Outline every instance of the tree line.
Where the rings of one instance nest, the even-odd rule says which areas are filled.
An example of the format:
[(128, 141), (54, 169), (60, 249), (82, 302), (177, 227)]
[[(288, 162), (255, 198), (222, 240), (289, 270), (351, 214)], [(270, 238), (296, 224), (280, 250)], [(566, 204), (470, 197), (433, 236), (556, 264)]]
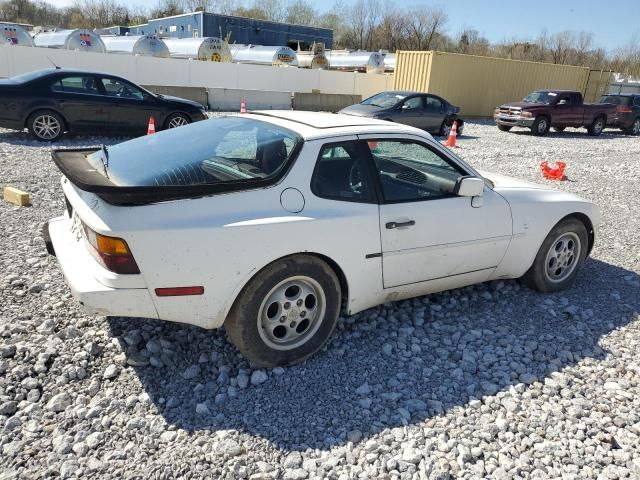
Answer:
[(334, 30), (334, 48), (376, 50), (432, 50), (560, 64), (584, 66), (640, 76), (640, 38), (637, 33), (628, 43), (608, 52), (596, 46), (594, 33), (568, 30), (554, 33), (543, 30), (534, 38), (514, 38), (492, 43), (476, 29), (465, 28), (457, 32), (449, 32), (447, 14), (442, 8), (423, 5), (404, 8), (398, 7), (389, 0), (356, 0), (349, 4), (337, 2), (330, 11), (320, 14), (309, 0), (247, 0), (210, 0), (161, 0), (152, 8), (147, 10), (113, 0), (78, 0), (70, 7), (58, 8), (42, 0), (0, 0), (0, 20), (48, 26), (59, 26), (67, 28), (97, 28), (115, 25), (134, 25), (148, 22), (148, 18), (157, 18), (195, 11), (204, 11), (260, 19), (330, 28)]

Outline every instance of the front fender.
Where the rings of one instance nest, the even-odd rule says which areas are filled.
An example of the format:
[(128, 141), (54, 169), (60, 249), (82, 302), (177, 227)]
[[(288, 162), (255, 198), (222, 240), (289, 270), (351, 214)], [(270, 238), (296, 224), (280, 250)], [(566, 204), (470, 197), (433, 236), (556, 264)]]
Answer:
[(500, 188), (495, 191), (503, 196), (512, 209), (513, 237), (506, 254), (491, 278), (517, 278), (523, 275), (531, 266), (539, 249), (547, 236), (554, 226), (567, 217), (576, 216), (583, 221), (587, 220), (590, 225), (586, 225), (591, 238), (595, 239), (597, 230), (600, 220), (600, 210), (595, 204), (569, 193), (549, 190), (514, 188)]

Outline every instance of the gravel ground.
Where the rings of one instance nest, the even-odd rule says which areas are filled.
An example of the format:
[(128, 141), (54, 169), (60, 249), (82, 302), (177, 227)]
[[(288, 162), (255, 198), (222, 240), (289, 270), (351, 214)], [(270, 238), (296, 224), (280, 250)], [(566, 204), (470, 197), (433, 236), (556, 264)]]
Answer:
[[(26, 135), (0, 130), (0, 184), (11, 184), (31, 192), (33, 206), (24, 209), (0, 202), (0, 453), (0, 478), (282, 478), (286, 479), (421, 478), (541, 478), (640, 478), (640, 220), (640, 140), (611, 131), (596, 139), (574, 130), (539, 138), (522, 133), (503, 133), (487, 122), (468, 122), (458, 153), (478, 168), (543, 182), (538, 167), (541, 160), (566, 160), (568, 181), (556, 183), (557, 188), (575, 192), (600, 204), (604, 217), (594, 252), (571, 291), (541, 295), (510, 281), (500, 281), (382, 306), (342, 319), (327, 349), (301, 365), (292, 368), (253, 371), (225, 340), (224, 332), (207, 332), (194, 327), (136, 319), (85, 316), (71, 297), (54, 258), (48, 257), (38, 231), (45, 220), (63, 211), (58, 172), (50, 160), (49, 147), (29, 140)], [(70, 138), (60, 143), (68, 147), (121, 141), (113, 138)]]

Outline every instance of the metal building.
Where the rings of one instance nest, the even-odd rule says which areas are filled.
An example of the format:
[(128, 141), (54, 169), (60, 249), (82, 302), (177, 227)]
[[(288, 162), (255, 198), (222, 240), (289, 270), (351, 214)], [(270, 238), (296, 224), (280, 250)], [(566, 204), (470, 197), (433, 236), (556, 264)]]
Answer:
[(33, 37), (34, 42), (36, 47), (56, 48), (60, 49), (75, 50), (102, 53), (106, 53), (106, 49), (101, 37), (89, 30), (76, 29), (78, 30), (63, 30), (47, 32), (40, 32)]
[(288, 46), (295, 49), (300, 45), (303, 50), (308, 50), (316, 42), (324, 44), (327, 48), (331, 48), (333, 44), (333, 30), (329, 29), (302, 25), (298, 25), (202, 12), (195, 12), (185, 14), (155, 19), (151, 19), (148, 24), (130, 27), (131, 35), (156, 34), (162, 37), (184, 38), (201, 37), (216, 37), (224, 39), (228, 38), (230, 43), (275, 46)]
[(101, 37), (105, 45), (107, 53), (113, 53), (168, 58), (170, 55), (167, 45), (160, 39), (153, 35), (126, 35), (124, 36), (107, 36)]
[(171, 38), (167, 38), (163, 39), (169, 50), (171, 58), (191, 58), (199, 60), (221, 62), (231, 62), (231, 52), (229, 46), (219, 38), (215, 37), (205, 37), (203, 38), (185, 38), (181, 39)]
[(34, 42), (33, 39), (26, 29), (16, 24), (10, 24), (0, 23), (0, 44), (28, 46), (34, 46)]

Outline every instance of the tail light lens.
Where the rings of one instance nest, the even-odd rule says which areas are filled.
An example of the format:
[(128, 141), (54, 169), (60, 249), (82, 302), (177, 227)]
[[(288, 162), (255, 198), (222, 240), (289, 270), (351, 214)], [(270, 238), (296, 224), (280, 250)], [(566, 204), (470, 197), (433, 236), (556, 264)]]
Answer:
[(630, 113), (632, 112), (632, 108), (628, 106), (618, 106), (617, 108), (617, 112), (620, 113)]
[(136, 262), (125, 240), (115, 237), (111, 237), (99, 234), (83, 224), (84, 231), (89, 250), (98, 263), (107, 269), (115, 273), (122, 274), (139, 274), (140, 272)]

